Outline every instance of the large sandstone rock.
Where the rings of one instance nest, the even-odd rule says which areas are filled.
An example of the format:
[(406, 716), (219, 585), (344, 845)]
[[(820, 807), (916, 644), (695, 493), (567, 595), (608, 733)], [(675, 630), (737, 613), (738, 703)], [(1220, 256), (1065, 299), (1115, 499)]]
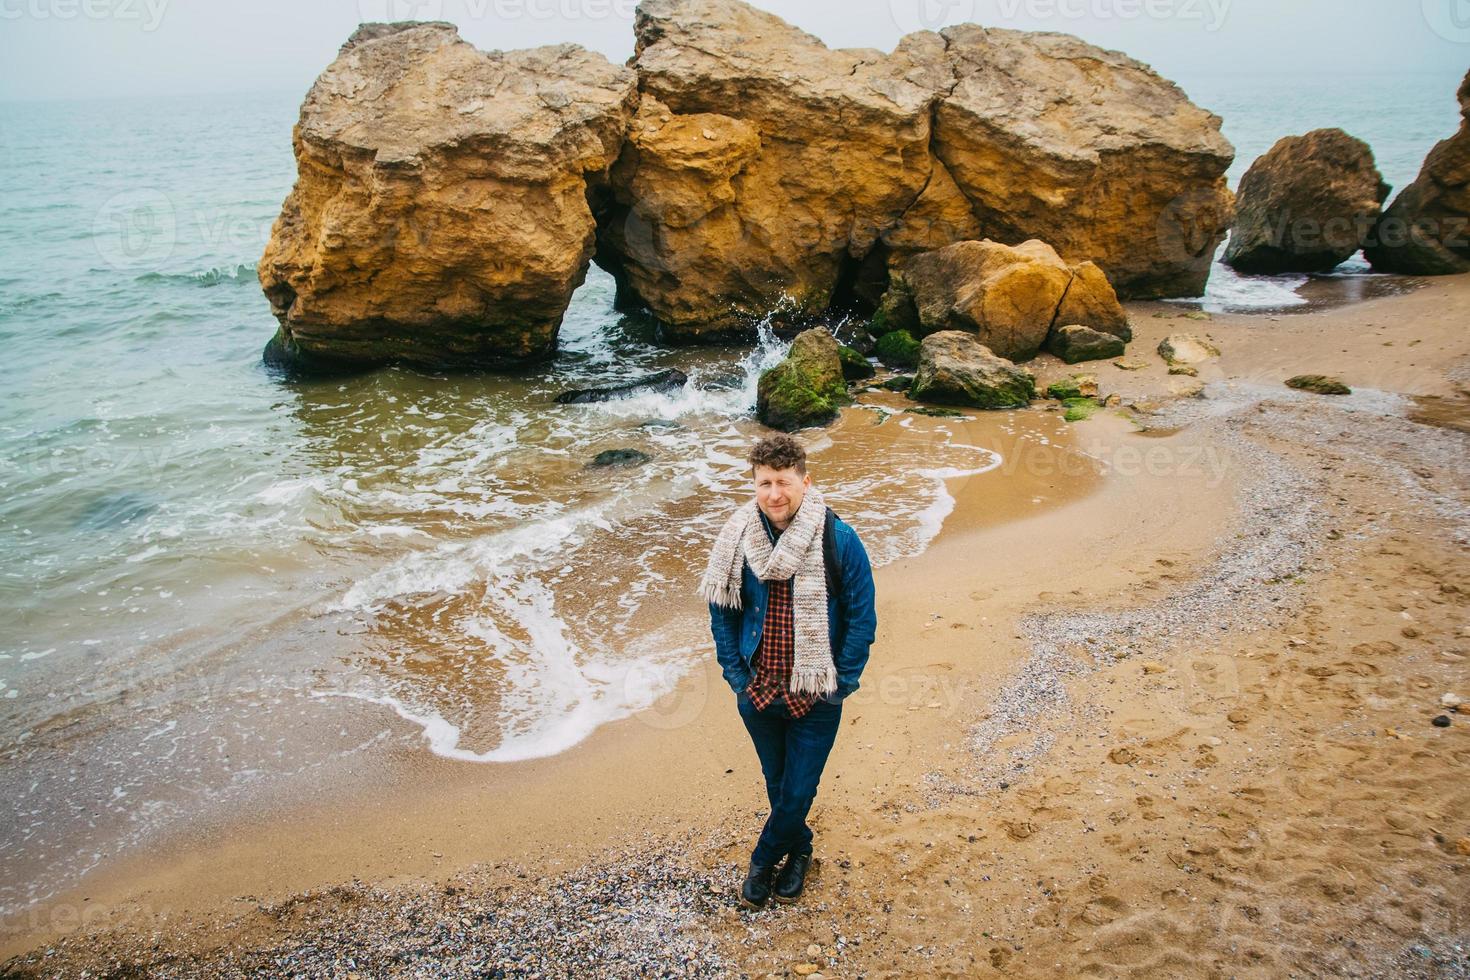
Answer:
[(793, 320), (835, 308), (870, 309), (883, 292), (890, 268), (915, 254), (983, 236), (1016, 245), (1033, 237), (1048, 240), (1072, 261), (1096, 260), (1101, 272), (1135, 295), (1198, 295), (1230, 214), (1223, 174), (1233, 155), (1215, 117), (1191, 105), (1181, 91), (1141, 64), (1062, 35), (962, 28), (910, 34), (891, 52), (828, 49), (818, 39), (737, 0), (644, 0), (638, 12), (636, 59), (642, 102), (613, 177), (613, 194), (600, 213), (598, 261), (617, 276), (623, 305), (647, 305), (672, 336), (703, 337), (741, 330), (773, 310)]
[(1139, 61), (1065, 34), (1025, 32), (966, 24), (942, 30), (956, 82), (936, 108), (933, 148), (968, 200), (985, 236), (1011, 244), (1037, 237), (1073, 261), (1094, 260), (1122, 297), (1196, 296), (1202, 293), (1214, 254), (1232, 219), (1232, 197), (1224, 177), (1235, 151), (1220, 131), (1220, 118), (1192, 104), (1182, 90)]
[(1126, 339), (1131, 336), (1126, 315), (1106, 277), (1091, 261), (1070, 267), (1047, 243), (1031, 240), (1014, 247), (988, 240), (959, 242), (912, 257), (893, 271), (890, 288), (875, 317), (886, 327), (906, 328), (920, 335), (953, 329), (969, 332), (1000, 357), (1021, 361), (1035, 355), (1046, 343), (1055, 326), (1077, 324)]
[(643, 100), (613, 178), (616, 198), (602, 220), (600, 262), (615, 273), (628, 301), (645, 302), (672, 334), (696, 337), (747, 328), (751, 318), (776, 310), (796, 315), (822, 313), (831, 305), (843, 272), (864, 257), (929, 185), (934, 164), (928, 152), (930, 105), (939, 81), (938, 68), (924, 69), (874, 51), (834, 51), (773, 15), (732, 0), (644, 0), (636, 17), (636, 63)]
[(1236, 201), (1236, 218), (1223, 260), (1242, 273), (1328, 272), (1361, 249), (1390, 190), (1377, 169), (1370, 146), (1339, 129), (1318, 129), (1303, 136), (1283, 138), (1251, 166), (1241, 181)]
[(908, 392), (910, 398), (931, 403), (982, 408), (1010, 408), (1026, 406), (1035, 395), (1035, 380), (1031, 374), (1003, 358), (997, 356), (970, 333), (959, 331), (944, 331), (928, 335), (922, 342), (918, 370)]
[(1417, 179), (1400, 193), (1381, 217), (1373, 233), (1373, 241), (1363, 252), (1377, 270), (1414, 275), (1440, 275), (1470, 272), (1470, 73), (1457, 91), (1463, 120), (1457, 133), (1436, 145), (1430, 152)]
[(851, 400), (847, 390), (838, 345), (830, 333), (820, 327), (801, 332), (794, 340), (787, 356), (779, 365), (764, 372), (757, 382), (757, 415), (762, 422), (771, 427), (788, 431), (829, 422), (837, 416), (839, 408)]
[(550, 352), (571, 293), (583, 280), (596, 238), (588, 191), (615, 161), (637, 100), (634, 73), (572, 44), (509, 52), (483, 52), (462, 41), (449, 23), (364, 24), (352, 35), (306, 96), (293, 137), (298, 174), (257, 269), (280, 326), (266, 358), (297, 367), (356, 367), (398, 361), (441, 367), (488, 366), (531, 359)]

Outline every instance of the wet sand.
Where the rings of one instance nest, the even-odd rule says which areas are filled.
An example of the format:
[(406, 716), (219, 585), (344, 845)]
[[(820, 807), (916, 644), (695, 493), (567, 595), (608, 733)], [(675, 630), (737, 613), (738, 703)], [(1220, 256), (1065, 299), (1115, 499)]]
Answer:
[[(1133, 304), (1135, 371), (1034, 361), (1040, 384), (1085, 369), (1123, 406), (1068, 426), (1039, 403), (1028, 412), (1063, 445), (1010, 454), (1002, 470), (950, 482), (956, 507), (927, 553), (877, 571), (879, 632), (861, 690), (849, 700), (813, 815), (821, 864), (801, 905), (749, 914), (735, 909), (734, 886), (765, 812), (757, 762), (712, 659), (663, 701), (555, 758), (488, 768), (415, 755), (343, 777), (317, 800), (297, 801), (99, 870), (81, 888), (5, 925), (4, 955), (38, 951), (7, 966), (18, 974), (59, 975), (108, 962), (146, 965), (158, 975), (233, 974), (251, 966), (330, 976), (345, 967), (334, 942), (354, 945), (362, 976), (494, 967), (573, 973), (579, 951), (595, 949), (611, 975), (652, 962), (675, 974), (913, 975), (1110, 976), (1465, 975), (1470, 906), (1470, 717), (1438, 706), (1446, 691), (1470, 699), (1470, 468), (1467, 453), (1470, 279), (1432, 280), (1409, 292), (1291, 317), (1226, 315), (1194, 321), (1169, 304)], [(1208, 335), (1223, 355), (1199, 367), (1205, 398), (1181, 397), (1153, 347), (1172, 331)], [(860, 407), (829, 432), (829, 452), (882, 465), (883, 426)], [(1337, 374), (1356, 391), (1343, 399), (1292, 392), (1281, 381), (1296, 373)], [(993, 414), (959, 427), (973, 444), (999, 439)], [(510, 928), (517, 910), (554, 927), (540, 942)], [(901, 407), (898, 396), (870, 394), (863, 401)]]

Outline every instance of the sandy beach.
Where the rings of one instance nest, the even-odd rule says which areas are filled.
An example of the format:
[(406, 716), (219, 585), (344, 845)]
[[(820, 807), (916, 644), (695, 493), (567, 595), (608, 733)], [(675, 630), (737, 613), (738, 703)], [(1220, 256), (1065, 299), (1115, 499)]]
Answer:
[[(1134, 371), (1101, 362), (1069, 368), (1047, 355), (1029, 364), (1042, 385), (1083, 369), (1120, 402), (1079, 423), (1063, 423), (1054, 401), (1008, 416), (1055, 434), (1045, 450), (1004, 461), (1008, 493), (997, 499), (992, 473), (950, 481), (955, 507), (926, 553), (877, 570), (879, 633), (859, 692), (850, 699), (813, 813), (819, 866), (800, 905), (741, 912), (735, 890), (765, 809), (757, 762), (712, 658), (655, 706), (550, 759), (488, 767), (442, 760), (349, 772), (316, 799), (294, 800), (101, 867), (77, 888), (3, 924), (4, 976), (326, 976), (667, 975), (1280, 977), (1285, 976), (1470, 976), (1470, 715), (1441, 705), (1444, 694), (1470, 699), (1470, 278), (1414, 281), (1406, 292), (1303, 313), (1188, 317), (1178, 304), (1131, 303)], [(872, 406), (903, 406), (901, 395), (872, 392), (814, 441), (813, 479), (834, 461), (880, 467), (891, 424), (875, 425)], [(1196, 397), (1153, 350), (1178, 331), (1211, 338), (1222, 354), (1200, 366)], [(1337, 375), (1354, 389), (1347, 397), (1294, 392), (1283, 379), (1302, 372)], [(959, 426), (977, 446), (995, 437), (995, 412)], [(666, 602), (695, 603), (692, 582)]]

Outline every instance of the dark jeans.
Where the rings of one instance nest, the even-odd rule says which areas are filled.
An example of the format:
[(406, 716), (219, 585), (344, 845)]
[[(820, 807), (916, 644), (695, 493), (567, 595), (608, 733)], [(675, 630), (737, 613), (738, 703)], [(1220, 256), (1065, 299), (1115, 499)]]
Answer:
[(752, 862), (772, 865), (787, 855), (810, 852), (814, 834), (805, 820), (815, 796), (819, 780), (839, 728), (842, 709), (841, 703), (818, 700), (804, 717), (792, 719), (784, 701), (779, 699), (764, 710), (757, 710), (745, 694), (737, 696), (740, 714), (753, 742), (761, 764), (771, 810), (752, 855)]

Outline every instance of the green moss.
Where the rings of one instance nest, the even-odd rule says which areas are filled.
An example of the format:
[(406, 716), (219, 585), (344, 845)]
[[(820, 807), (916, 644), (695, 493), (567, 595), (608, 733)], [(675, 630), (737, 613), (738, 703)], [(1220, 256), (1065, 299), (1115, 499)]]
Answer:
[(1072, 378), (1053, 383), (1047, 389), (1046, 393), (1048, 397), (1061, 401), (1083, 397), (1080, 388), (1076, 379)]
[(874, 368), (863, 355), (853, 348), (839, 344), (838, 351), (844, 377), (849, 381), (860, 380), (873, 377), (875, 373)]
[(894, 330), (884, 334), (877, 341), (876, 350), (877, 356), (885, 365), (895, 368), (915, 367), (918, 363), (920, 347), (919, 341), (907, 330)]
[(1095, 399), (1084, 397), (1070, 397), (1062, 400), (1065, 407), (1064, 419), (1068, 422), (1074, 422), (1083, 421), (1089, 418), (1099, 410), (1101, 406)]

